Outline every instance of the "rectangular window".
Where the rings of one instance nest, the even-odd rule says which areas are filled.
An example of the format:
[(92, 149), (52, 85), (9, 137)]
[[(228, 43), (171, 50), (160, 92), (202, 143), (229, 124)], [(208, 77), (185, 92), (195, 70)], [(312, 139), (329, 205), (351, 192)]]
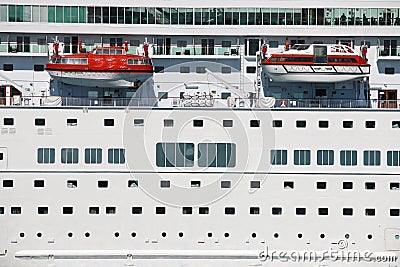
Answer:
[(398, 182), (391, 182), (389, 186), (390, 190), (400, 190), (400, 183)]
[(260, 127), (260, 120), (250, 120), (250, 127)]
[(20, 207), (11, 207), (11, 214), (13, 215), (17, 214), (21, 214), (22, 212), (22, 208)]
[(209, 208), (207, 207), (199, 207), (199, 214), (209, 214)]
[(54, 164), (55, 162), (55, 149), (53, 148), (38, 148), (37, 153), (37, 162), (40, 164)]
[(119, 148), (110, 148), (112, 149), (108, 149), (108, 163), (113, 164), (124, 164), (125, 162), (125, 149)]
[(228, 215), (234, 215), (235, 213), (235, 208), (233, 207), (225, 207), (225, 214)]
[(34, 71), (41, 72), (45, 71), (44, 70), (44, 65), (40, 64), (35, 64), (34, 67)]
[(328, 128), (329, 126), (329, 121), (319, 121), (319, 128)]
[(329, 211), (328, 208), (318, 208), (318, 215), (325, 216), (327, 216)]
[(203, 127), (203, 120), (193, 120), (193, 127)]
[(168, 180), (163, 180), (161, 181), (160, 182), (160, 187), (163, 188), (170, 188), (170, 181)]
[(272, 207), (272, 215), (282, 215), (282, 211), (283, 212), (281, 207)]
[(233, 120), (223, 120), (223, 127), (229, 127), (227, 128), (233, 127)]
[(45, 183), (44, 180), (34, 180), (34, 187), (37, 188), (43, 188), (45, 187)]
[(365, 216), (375, 216), (375, 209), (371, 208), (367, 208), (366, 210), (365, 208)]
[(400, 166), (400, 151), (387, 151), (387, 165), (390, 166)]
[(99, 214), (100, 212), (100, 208), (98, 207), (89, 207), (89, 214), (93, 215), (94, 214)]
[(296, 215), (306, 215), (306, 208), (296, 208)]
[(299, 120), (297, 121), (296, 122), (296, 127), (299, 128), (306, 128), (306, 121), (304, 120)]
[(114, 126), (114, 119), (104, 119), (104, 126)]
[(375, 128), (375, 123), (376, 125), (375, 121), (366, 121), (365, 123), (365, 127), (368, 128)]
[(142, 212), (143, 208), (141, 207), (132, 207), (132, 214), (142, 214)]
[(66, 164), (77, 164), (78, 162), (79, 157), (78, 156), (78, 148), (62, 148), (61, 151), (61, 163)]
[(282, 120), (273, 120), (272, 123), (272, 127), (276, 128), (280, 128), (284, 125), (283, 124)]
[(156, 214), (165, 214), (166, 212), (166, 208), (164, 207), (156, 207)]
[(3, 64), (3, 70), (6, 71), (13, 71), (13, 64)]
[(395, 68), (391, 67), (385, 67), (385, 74), (391, 75), (395, 74)]
[(35, 118), (35, 126), (45, 126), (45, 122), (46, 122), (44, 118)]
[(73, 207), (63, 207), (62, 211), (64, 215), (65, 214), (73, 214)]
[(246, 69), (246, 73), (256, 73), (256, 67), (252, 66), (247, 66)]
[(352, 216), (353, 214), (353, 208), (343, 208), (342, 212), (343, 216)]
[(236, 163), (236, 144), (232, 143), (200, 143), (198, 146), (198, 163), (199, 167), (235, 167)]
[(340, 165), (345, 166), (353, 166), (357, 165), (357, 151), (353, 150), (341, 150), (340, 153)]
[(14, 118), (3, 118), (3, 122), (4, 126), (10, 126), (14, 125)]
[(310, 165), (311, 161), (310, 156), (310, 150), (294, 150), (294, 165)]
[(38, 207), (37, 210), (38, 214), (43, 214), (41, 215), (45, 214), (48, 214), (48, 207)]
[(343, 121), (343, 128), (353, 128), (353, 121)]
[(317, 153), (317, 164), (320, 165), (333, 165), (334, 163), (334, 151), (332, 150), (318, 150)]
[(260, 188), (261, 182), (259, 181), (250, 181), (250, 188)]
[(193, 167), (194, 163), (194, 143), (157, 143), (156, 148), (156, 163), (157, 167)]
[(102, 162), (102, 149), (100, 148), (86, 148), (85, 151), (85, 163), (88, 164), (101, 164)]
[(67, 126), (77, 126), (77, 119), (75, 118), (68, 118), (67, 121)]
[(6, 188), (12, 188), (14, 185), (13, 180), (3, 180), (2, 182), (2, 186)]
[(327, 188), (327, 184), (328, 183), (324, 182), (320, 181), (322, 182), (317, 182), (316, 184), (316, 188), (320, 190), (326, 189)]
[(106, 207), (106, 214), (116, 214), (116, 207)]
[(134, 119), (133, 123), (135, 127), (136, 126), (144, 126), (144, 119)]
[(181, 66), (180, 69), (180, 73), (190, 73), (190, 67), (185, 66)]
[(287, 165), (287, 150), (271, 150), (270, 153), (270, 163), (273, 165)]
[(138, 180), (128, 180), (128, 188), (137, 188), (138, 186)]
[(182, 214), (192, 214), (192, 207), (182, 207)]
[(366, 150), (363, 152), (364, 160), (364, 166), (379, 166), (380, 164), (380, 151), (372, 151)]
[(174, 120), (172, 119), (164, 119), (164, 127), (173, 127), (174, 125)]
[(260, 208), (258, 207), (250, 207), (250, 214), (253, 215), (259, 215), (260, 213)]

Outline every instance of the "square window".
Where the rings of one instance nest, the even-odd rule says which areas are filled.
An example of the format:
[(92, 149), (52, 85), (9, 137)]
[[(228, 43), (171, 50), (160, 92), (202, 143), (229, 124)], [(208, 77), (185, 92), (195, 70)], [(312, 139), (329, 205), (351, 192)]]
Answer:
[(284, 125), (283, 124), (282, 120), (273, 120), (272, 123), (272, 127), (280, 128)]
[(296, 208), (296, 215), (306, 215), (306, 208)]
[(398, 182), (391, 182), (390, 185), (390, 190), (400, 190), (400, 183)]
[(76, 118), (70, 118), (68, 119), (67, 120), (67, 126), (77, 126), (77, 122), (78, 123)]
[(353, 189), (353, 183), (351, 182), (343, 182), (343, 188), (344, 190), (348, 190)]
[(292, 181), (284, 181), (284, 186), (283, 184), (284, 189), (294, 189), (294, 182)]
[(164, 119), (164, 127), (173, 127), (174, 125), (174, 120), (172, 119)]
[(325, 216), (329, 215), (328, 214), (328, 208), (318, 208), (318, 215)]
[(116, 214), (116, 207), (106, 207), (106, 214)]
[(192, 207), (183, 207), (182, 210), (182, 214), (192, 214)]
[(282, 215), (282, 208), (280, 207), (272, 207), (272, 215)]
[(44, 180), (34, 180), (34, 187), (37, 188), (41, 188), (45, 187), (45, 183)]
[(319, 128), (329, 128), (329, 121), (319, 121)]
[(353, 128), (353, 121), (343, 121), (343, 128)]
[(353, 208), (343, 208), (343, 216), (352, 216), (353, 214)]
[(69, 214), (67, 215), (73, 214), (73, 207), (63, 207), (63, 214)]
[(128, 180), (128, 187), (131, 188), (137, 188), (138, 186), (138, 180)]
[(14, 186), (13, 181), (14, 180), (3, 180), (2, 183), (3, 187), (8, 188), (12, 188)]
[(365, 215), (368, 216), (375, 216), (375, 209), (371, 208), (367, 208), (366, 210), (365, 208)]
[(142, 207), (132, 207), (132, 214), (142, 214)]
[(209, 208), (207, 207), (199, 207), (199, 214), (209, 214)]
[(160, 187), (163, 188), (170, 188), (170, 181), (168, 180), (163, 180), (161, 181), (160, 182)]
[(193, 127), (203, 127), (203, 120), (193, 120)]
[(374, 121), (366, 121), (365, 124), (365, 128), (375, 128), (375, 126), (376, 122)]
[(22, 212), (22, 208), (20, 207), (11, 207), (11, 214), (21, 214)]
[(375, 190), (375, 182), (366, 182), (365, 185), (365, 189), (368, 190)]
[(77, 185), (77, 180), (68, 180), (67, 183), (67, 188), (75, 188), (79, 187)]
[(38, 212), (37, 210), (38, 214), (48, 214), (48, 207), (38, 207)]
[(221, 188), (231, 188), (231, 181), (221, 181)]
[(114, 119), (104, 119), (104, 126), (109, 127), (114, 126)]
[(89, 214), (99, 214), (100, 212), (100, 208), (98, 207), (89, 207)]
[(233, 120), (223, 120), (223, 127), (233, 127)]
[(166, 212), (166, 208), (164, 207), (156, 207), (156, 214), (165, 214)]
[(296, 122), (296, 127), (299, 128), (306, 128), (306, 121), (304, 120), (299, 120), (297, 121)]
[(228, 215), (234, 215), (235, 213), (235, 208), (233, 207), (225, 207), (225, 214)]
[(191, 181), (191, 187), (194, 188), (199, 188), (201, 185), (201, 181)]
[(250, 181), (250, 188), (260, 188), (260, 181)]
[(325, 182), (317, 182), (317, 186), (316, 184), (317, 189), (321, 189), (319, 190), (323, 189), (327, 189), (327, 183)]
[(260, 127), (260, 120), (250, 120), (250, 127)]
[(107, 188), (108, 186), (108, 181), (104, 180), (99, 180), (98, 183), (98, 188)]
[(390, 209), (390, 216), (400, 216), (400, 209)]
[(45, 119), (43, 118), (35, 118), (35, 126), (45, 126)]
[(253, 215), (259, 215), (260, 213), (260, 208), (258, 207), (250, 207), (250, 214)]
[(3, 124), (6, 126), (10, 126), (14, 125), (14, 118), (3, 118)]
[(144, 119), (134, 119), (134, 123), (133, 121), (134, 126), (144, 126)]

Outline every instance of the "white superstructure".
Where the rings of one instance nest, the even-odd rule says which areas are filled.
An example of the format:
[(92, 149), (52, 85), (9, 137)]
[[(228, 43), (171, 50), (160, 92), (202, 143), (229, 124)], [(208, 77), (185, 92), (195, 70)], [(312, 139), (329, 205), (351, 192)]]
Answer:
[[(400, 132), (399, 79), (400, 1), (239, 1), (95, 1), (6, 1), (0, 3), (0, 156), (0, 266), (333, 266), (398, 266), (400, 253), (400, 149), (397, 144)], [(61, 41), (61, 54), (77, 53), (79, 40), (87, 52), (98, 46), (121, 45), (128, 40), (128, 53), (141, 53), (143, 43), (150, 43), (155, 74), (137, 88), (110, 88), (105, 84), (86, 87), (51, 78), (44, 68), (51, 55), (55, 39)], [(359, 54), (364, 46), (371, 72), (338, 82), (330, 80), (285, 82), (263, 72), (260, 63), (264, 45), (268, 55), (284, 50), (287, 44), (347, 45)]]

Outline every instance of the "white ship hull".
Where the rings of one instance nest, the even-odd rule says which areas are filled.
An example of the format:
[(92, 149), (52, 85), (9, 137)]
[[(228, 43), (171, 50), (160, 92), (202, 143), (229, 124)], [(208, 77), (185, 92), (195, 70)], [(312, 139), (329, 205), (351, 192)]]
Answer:
[(343, 82), (359, 78), (367, 77), (369, 74), (369, 67), (349, 66), (339, 66), (317, 65), (263, 65), (262, 67), (267, 76), (275, 82), (309, 82), (330, 83)]
[(130, 87), (134, 86), (139, 81), (142, 83), (153, 75), (148, 73), (144, 73), (110, 72), (76, 72), (48, 70), (49, 75), (54, 78), (64, 83), (77, 86), (96, 87), (110, 87), (114, 88), (123, 87)]

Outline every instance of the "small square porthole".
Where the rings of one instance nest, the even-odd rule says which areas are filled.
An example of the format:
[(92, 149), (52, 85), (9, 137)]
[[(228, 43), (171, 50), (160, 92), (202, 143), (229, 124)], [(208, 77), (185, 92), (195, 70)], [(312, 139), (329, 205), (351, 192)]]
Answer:
[(260, 127), (260, 120), (250, 120), (250, 127)]
[(253, 215), (259, 215), (260, 213), (260, 208), (258, 207), (250, 207), (250, 214)]
[(143, 208), (141, 207), (132, 207), (132, 214), (142, 214), (143, 210)]
[(108, 186), (108, 181), (104, 180), (99, 180), (98, 183), (98, 188), (107, 188)]
[(329, 128), (329, 121), (319, 121), (319, 128)]
[(282, 120), (273, 120), (272, 123), (272, 127), (276, 128), (280, 128), (284, 125), (283, 124)]
[(164, 207), (156, 207), (156, 214), (166, 214), (166, 208)]
[(194, 188), (199, 188), (201, 185), (201, 181), (191, 181), (191, 187)]
[(343, 208), (342, 214), (344, 215), (342, 216), (352, 216), (353, 214), (353, 209), (351, 208)]
[(192, 207), (183, 207), (182, 210), (182, 214), (192, 214)]
[(160, 187), (163, 188), (170, 188), (170, 181), (168, 180), (163, 180), (161, 181), (160, 182)]
[(41, 188), (45, 187), (45, 183), (44, 180), (34, 180), (34, 187), (37, 188)]
[(203, 120), (193, 120), (193, 127), (203, 127)]
[(233, 120), (223, 120), (223, 127), (233, 127)]
[(400, 127), (400, 121), (392, 121), (392, 128), (394, 128), (399, 129)]
[(233, 207), (225, 207), (225, 214), (228, 215), (234, 215), (235, 213), (235, 208)]
[(353, 128), (353, 121), (343, 121), (343, 128)]
[(283, 189), (294, 189), (294, 182), (292, 181), (284, 181), (283, 187), (285, 188)]
[(114, 126), (114, 119), (104, 119), (104, 126), (109, 127)]
[(95, 214), (99, 214), (100, 212), (100, 208), (98, 207), (89, 207), (89, 214), (94, 215)]
[(317, 182), (316, 187), (316, 188), (321, 190), (322, 189), (326, 189), (327, 187), (327, 183), (325, 182)]
[(173, 127), (174, 125), (174, 120), (172, 119), (164, 119), (164, 127)]
[(67, 121), (67, 126), (77, 126), (77, 122), (78, 123), (76, 118), (68, 118)]
[(221, 181), (221, 188), (231, 188), (231, 181)]
[(4, 126), (13, 126), (14, 124), (14, 118), (3, 118), (3, 122)]
[(128, 187), (131, 188), (137, 188), (138, 186), (138, 180), (128, 180)]
[(349, 190), (353, 189), (353, 183), (351, 182), (343, 182), (343, 189), (345, 190)]
[(375, 128), (375, 121), (366, 121), (365, 124), (365, 128)]
[(13, 180), (3, 180), (2, 182), (2, 186), (5, 188), (12, 188), (14, 185)]
[(299, 128), (306, 128), (306, 121), (304, 120), (299, 120), (297, 121), (296, 122), (296, 127)]
[(116, 214), (116, 207), (112, 207), (108, 206), (107, 208), (106, 206), (106, 214)]
[(209, 208), (207, 207), (199, 207), (199, 214), (209, 214)]
[(76, 188), (78, 187), (77, 182), (77, 180), (68, 180), (67, 183), (67, 188)]
[(390, 185), (390, 190), (400, 190), (400, 183), (398, 182), (391, 182)]
[(144, 126), (144, 119), (134, 119), (134, 126)]
[(260, 181), (250, 181), (250, 188), (260, 188)]
[(45, 126), (45, 119), (43, 118), (35, 118), (35, 126)]
[(365, 185), (365, 189), (368, 190), (375, 190), (375, 182), (366, 182)]

